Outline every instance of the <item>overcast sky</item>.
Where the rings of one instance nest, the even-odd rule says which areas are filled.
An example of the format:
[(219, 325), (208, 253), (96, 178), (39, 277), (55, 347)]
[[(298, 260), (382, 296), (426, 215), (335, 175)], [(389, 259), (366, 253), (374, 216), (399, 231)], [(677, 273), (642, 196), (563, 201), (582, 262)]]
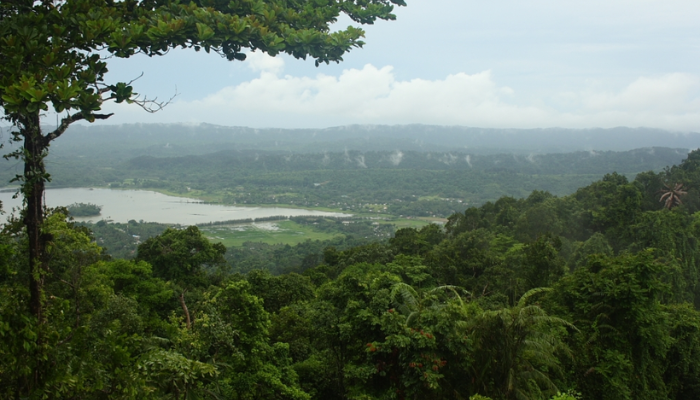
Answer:
[(414, 123), (484, 127), (529, 128), (565, 127), (576, 128), (628, 126), (661, 128), (677, 131), (700, 131), (700, 0), (535, 0), (407, 0), (408, 7), (396, 8), (397, 20), (366, 27), (366, 47), (351, 51), (341, 64), (315, 68), (312, 60), (303, 61), (284, 56), (273, 58), (255, 52), (244, 62), (228, 62), (215, 55), (176, 50), (161, 58), (136, 57), (126, 60), (110, 59), (109, 81), (130, 80), (143, 72), (145, 76), (135, 83), (135, 91), (164, 100), (178, 92), (173, 103), (162, 112), (151, 115), (134, 106), (108, 105), (104, 108), (117, 114), (104, 123), (204, 122), (232, 126), (310, 128), (354, 124), (407, 124)]

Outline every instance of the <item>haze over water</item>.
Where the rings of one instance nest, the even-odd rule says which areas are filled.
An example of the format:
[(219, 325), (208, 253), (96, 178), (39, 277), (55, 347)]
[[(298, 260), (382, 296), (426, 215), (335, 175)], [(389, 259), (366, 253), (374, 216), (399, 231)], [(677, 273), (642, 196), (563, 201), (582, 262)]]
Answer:
[[(273, 216), (299, 216), (308, 215), (331, 216), (341, 216), (346, 214), (313, 210), (271, 207), (245, 207), (229, 205), (206, 204), (197, 200), (170, 196), (151, 191), (78, 188), (67, 188), (63, 189), (48, 189), (45, 194), (46, 202), (49, 207), (67, 206), (73, 203), (91, 203), (102, 206), (102, 215), (75, 219), (79, 221), (98, 221), (103, 219), (124, 223), (131, 220), (172, 224), (191, 225), (210, 222), (252, 218), (261, 218)], [(8, 213), (14, 208), (21, 206), (21, 198), (13, 199), (14, 191), (0, 192), (0, 201), (2, 201), (2, 209)]]

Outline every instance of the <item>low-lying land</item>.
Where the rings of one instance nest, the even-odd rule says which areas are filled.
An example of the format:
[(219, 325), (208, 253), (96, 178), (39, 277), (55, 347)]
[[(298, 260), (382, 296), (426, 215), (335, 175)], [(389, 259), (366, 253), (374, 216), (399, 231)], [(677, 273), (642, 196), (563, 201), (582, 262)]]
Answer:
[[(38, 361), (26, 338), (36, 338), (35, 325), (25, 306), (29, 298), (21, 232), (0, 231), (0, 392), (26, 378), (26, 364), (42, 370), (49, 387), (93, 397), (183, 398), (382, 399), (605, 400), (682, 400), (700, 398), (700, 153), (695, 150), (680, 164), (661, 171), (640, 173), (633, 180), (613, 172), (565, 197), (535, 190), (524, 198), (505, 197), (449, 215), (445, 224), (393, 230), (391, 220), (303, 217), (263, 222), (269, 228), (275, 226), (291, 238), (300, 231), (329, 235), (323, 240), (306, 240), (293, 245), (247, 241), (229, 248), (207, 238), (230, 226), (219, 224), (173, 228), (133, 221), (127, 224), (95, 223), (92, 232), (66, 221), (60, 212), (49, 216), (44, 232), (51, 236), (50, 269), (45, 276), (47, 318), (40, 331), (47, 338), (41, 350), (50, 366)], [(121, 237), (129, 259), (107, 257), (100, 247), (111, 234), (114, 244)]]

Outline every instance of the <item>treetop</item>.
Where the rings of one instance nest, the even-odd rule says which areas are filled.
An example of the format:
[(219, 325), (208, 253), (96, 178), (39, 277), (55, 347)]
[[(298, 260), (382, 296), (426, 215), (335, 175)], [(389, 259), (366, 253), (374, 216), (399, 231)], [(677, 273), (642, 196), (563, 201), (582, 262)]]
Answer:
[[(245, 51), (263, 51), (273, 56), (284, 52), (300, 59), (313, 58), (317, 64), (342, 61), (342, 56), (353, 48), (362, 46), (363, 29), (349, 25), (345, 30), (332, 31), (331, 27), (342, 13), (359, 24), (373, 24), (377, 19), (394, 20), (393, 5), (405, 5), (404, 0), (236, 0), (232, 1), (204, 0), (191, 2), (155, 0), (96, 1), (84, 0), (42, 1), (15, 1), (2, 1), (0, 8), (0, 105), (5, 111), (5, 119), (25, 125), (27, 115), (49, 110), (49, 105), (58, 113), (76, 110), (76, 114), (63, 120), (68, 124), (83, 119), (90, 121), (110, 116), (97, 114), (105, 100), (135, 102), (147, 108), (153, 106), (135, 93), (130, 83), (105, 84), (108, 58), (113, 57), (127, 58), (137, 54), (160, 56), (175, 48), (192, 48), (197, 51), (214, 52), (229, 60), (246, 60)], [(49, 142), (63, 132), (58, 129), (55, 136), (46, 135)]]

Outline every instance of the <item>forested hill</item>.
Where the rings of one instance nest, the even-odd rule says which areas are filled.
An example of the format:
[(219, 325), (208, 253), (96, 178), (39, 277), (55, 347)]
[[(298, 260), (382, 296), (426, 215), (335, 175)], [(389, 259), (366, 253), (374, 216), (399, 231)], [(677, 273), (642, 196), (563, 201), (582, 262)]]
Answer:
[(513, 153), (523, 154), (536, 153), (556, 153), (586, 150), (602, 151), (606, 150), (623, 151), (645, 147), (700, 148), (700, 133), (676, 133), (654, 129), (636, 128), (588, 129), (490, 129), (453, 126), (409, 125), (383, 126), (358, 125), (335, 127), (323, 129), (258, 129), (242, 127), (227, 127), (204, 124), (131, 124), (127, 125), (108, 125), (72, 126), (51, 148), (53, 153), (77, 152), (87, 156), (118, 157), (132, 157), (136, 155), (167, 156), (210, 153), (218, 150), (245, 149), (304, 152), (340, 152), (345, 150), (376, 151), (450, 151), (461, 150), (476, 154)]
[[(351, 151), (310, 153), (229, 150), (203, 155), (158, 157), (143, 155), (123, 159), (91, 154), (53, 152), (47, 159), (54, 187), (108, 186), (114, 188), (155, 189), (200, 196), (210, 201), (241, 204), (290, 204), (303, 207), (316, 206), (355, 211), (366, 211), (381, 204), (381, 208), (394, 215), (447, 217), (464, 204), (477, 205), (496, 200), (501, 196), (526, 197), (532, 190), (546, 190), (558, 196), (567, 195), (613, 171), (631, 178), (640, 172), (661, 170), (668, 166), (680, 163), (688, 153), (686, 149), (646, 148), (622, 152), (602, 151), (586, 151), (552, 154), (476, 154), (460, 151), (440, 152), (394, 151)], [(7, 183), (18, 172), (20, 165), (11, 159), (0, 172), (0, 178)]]
[(121, 167), (159, 174), (164, 172), (190, 174), (198, 170), (221, 171), (244, 171), (251, 173), (290, 171), (384, 169), (405, 170), (450, 170), (507, 171), (526, 174), (603, 174), (613, 170), (622, 173), (634, 173), (650, 170), (657, 170), (679, 163), (688, 153), (687, 149), (645, 148), (621, 152), (605, 151), (601, 152), (589, 151), (536, 155), (500, 154), (486, 155), (472, 154), (462, 151), (447, 152), (383, 151), (372, 151), (368, 152), (350, 151), (335, 153), (328, 152), (312, 154), (284, 154), (265, 152), (225, 151), (199, 156), (161, 157), (141, 156), (130, 160)]
[[(288, 400), (360, 399), (503, 400), (685, 400), (700, 399), (700, 153), (696, 149), (681, 164), (660, 171), (640, 173), (632, 180), (613, 172), (565, 197), (538, 190), (521, 199), (506, 197), (452, 214), (444, 227), (402, 228), (389, 240), (346, 248), (303, 246), (310, 253), (296, 255), (292, 273), (276, 276), (263, 269), (233, 274), (222, 244), (209, 242), (197, 227), (169, 229), (139, 244), (135, 260), (109, 259), (84, 226), (76, 226), (56, 209), (41, 230), (52, 239), (44, 280), (45, 316), (39, 326), (30, 311), (25, 232), (10, 226), (0, 232), (0, 398), (25, 398), (90, 399), (265, 399)], [(41, 385), (31, 385), (36, 370), (44, 377)], [(261, 252), (261, 247), (247, 246), (247, 254)], [(287, 249), (272, 255), (290, 257)], [(34, 344), (37, 337), (44, 338), (40, 348)]]

